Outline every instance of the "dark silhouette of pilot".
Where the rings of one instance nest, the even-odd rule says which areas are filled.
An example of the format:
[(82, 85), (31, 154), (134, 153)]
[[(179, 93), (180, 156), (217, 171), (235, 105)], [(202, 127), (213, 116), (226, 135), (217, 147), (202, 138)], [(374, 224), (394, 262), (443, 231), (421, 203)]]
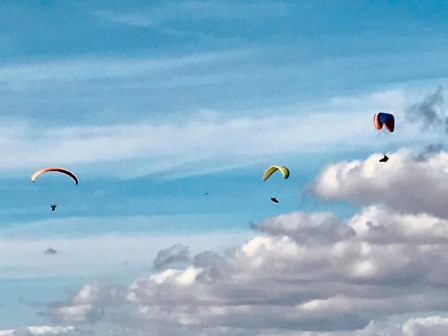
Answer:
[(389, 157), (385, 155), (384, 156), (383, 158), (378, 161), (380, 162), (387, 162), (389, 159)]
[(52, 204), (51, 206), (51, 210), (54, 211), (56, 210), (57, 205), (56, 204)]

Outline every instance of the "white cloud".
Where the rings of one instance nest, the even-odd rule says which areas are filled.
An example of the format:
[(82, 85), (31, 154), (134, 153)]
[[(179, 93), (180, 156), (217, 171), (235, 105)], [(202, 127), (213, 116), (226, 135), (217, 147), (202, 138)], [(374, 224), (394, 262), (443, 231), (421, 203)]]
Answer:
[[(276, 217), (263, 222), (256, 226), (258, 230), (265, 232), (271, 235), (287, 235), (293, 237), (295, 241), (309, 243), (316, 239), (320, 242), (324, 241), (326, 235), (328, 241), (338, 241), (354, 235), (355, 231), (351, 228), (342, 224), (340, 220), (332, 213), (306, 213), (296, 212), (294, 213)], [(284, 216), (285, 216), (289, 219), (284, 221)]]
[(189, 56), (167, 58), (123, 57), (96, 57), (60, 60), (56, 62), (52, 61), (30, 64), (11, 64), (0, 67), (0, 82), (6, 83), (18, 89), (24, 85), (40, 82), (51, 81), (58, 82), (87, 81), (105, 79), (120, 79), (139, 78), (152, 74), (156, 74), (161, 71), (166, 72), (178, 69), (190, 67), (196, 65), (205, 66), (216, 63), (229, 61), (229, 60), (241, 57), (246, 57), (255, 51), (246, 48), (245, 50), (231, 50), (188, 55)]
[(296, 6), (282, 3), (273, 5), (266, 3), (257, 4), (225, 3), (214, 1), (202, 2), (204, 1), (182, 1), (180, 2), (166, 3), (161, 6), (146, 8), (139, 8), (139, 11), (129, 11), (124, 13), (116, 11), (106, 10), (99, 10), (92, 12), (93, 15), (105, 20), (116, 23), (139, 27), (154, 28), (162, 26), (169, 26), (181, 19), (186, 19), (195, 21), (202, 20), (231, 20), (258, 19), (263, 20), (287, 16)]
[[(17, 174), (48, 164), (68, 165), (89, 173), (100, 171), (104, 174), (135, 176), (165, 172), (169, 174), (187, 175), (229, 169), (268, 161), (280, 157), (296, 158), (301, 154), (350, 151), (362, 149), (382, 150), (386, 146), (417, 142), (415, 136), (418, 126), (406, 123), (404, 112), (408, 103), (423, 95), (411, 89), (403, 90), (398, 88), (350, 97), (338, 97), (312, 104), (302, 102), (292, 105), (273, 108), (256, 106), (246, 108), (247, 102), (224, 108), (207, 115), (190, 111), (204, 111), (210, 104), (204, 101), (204, 90), (197, 92), (199, 103), (194, 107), (174, 107), (162, 117), (157, 107), (129, 96), (127, 103), (119, 106), (108, 103), (116, 98), (115, 91), (159, 89), (176, 86), (235, 81), (240, 85), (247, 76), (247, 65), (264, 60), (254, 57), (260, 50), (247, 49), (214, 52), (167, 59), (129, 58), (114, 58), (70, 59), (57, 62), (3, 66), (0, 70), (0, 81), (18, 89), (41, 88), (49, 83), (58, 89), (63, 87), (68, 90), (63, 93), (51, 91), (51, 99), (38, 111), (34, 108), (35, 98), (31, 100), (32, 108), (22, 105), (25, 94), (16, 97), (6, 105), (14, 109), (14, 120), (4, 120), (0, 132), (0, 173)], [(87, 83), (95, 85), (104, 80), (108, 80), (109, 88), (100, 104), (88, 102), (57, 114), (58, 118), (66, 113), (94, 122), (96, 126), (69, 126), (48, 122), (45, 111), (60, 111), (62, 102), (53, 102), (62, 96), (64, 107), (68, 97), (91, 98), (91, 88), (86, 88)], [(391, 137), (376, 131), (372, 125), (372, 116), (379, 109), (393, 111), (397, 120), (397, 130)], [(41, 120), (29, 121), (15, 117), (28, 110), (42, 117), (43, 128), (35, 127)], [(278, 70), (275, 64), (254, 72), (256, 76)], [(418, 140), (438, 138), (433, 133), (420, 135)], [(80, 81), (80, 92), (65, 84)], [(239, 70), (229, 70), (229, 65), (239, 64)], [(132, 122), (125, 121), (124, 115), (132, 115)], [(191, 67), (199, 67), (201, 71), (191, 71)], [(286, 65), (281, 71), (291, 72)], [(5, 100), (12, 95), (5, 91)], [(263, 75), (254, 80), (263, 81)], [(116, 113), (121, 116), (117, 124)], [(140, 101), (134, 106), (134, 100)]]
[(139, 27), (157, 27), (159, 24), (159, 20), (155, 19), (153, 15), (143, 15), (139, 13), (117, 13), (112, 11), (106, 10), (97, 10), (91, 14), (102, 19), (116, 23), (122, 24)]
[[(196, 329), (194, 335), (205, 336), (211, 335), (216, 336), (236, 335), (263, 336), (425, 336), (429, 335), (433, 336), (445, 336), (448, 330), (448, 319), (446, 316), (434, 315), (429, 316), (409, 318), (399, 322), (392, 318), (375, 321), (370, 322), (367, 326), (361, 329), (353, 331), (346, 330), (342, 331), (320, 332), (292, 330), (262, 329), (252, 328), (254, 329), (220, 327), (205, 329)], [(74, 336), (91, 335), (93, 331), (85, 331), (79, 328), (69, 327), (34, 326), (22, 328), (6, 330), (0, 330), (0, 336)], [(101, 335), (106, 336), (129, 335), (166, 335), (167, 330), (172, 335), (188, 335), (188, 330), (181, 331), (165, 326), (156, 325), (149, 331), (144, 332), (128, 328), (118, 330), (112, 329), (102, 331)], [(144, 309), (147, 314), (149, 309)]]
[[(292, 213), (268, 219), (252, 227), (263, 232), (225, 254), (202, 253), (194, 257), (191, 265), (184, 269), (171, 268), (133, 282), (124, 294), (113, 304), (126, 306), (126, 312), (112, 313), (118, 326), (140, 332), (152, 332), (156, 335), (200, 335), (204, 334), (237, 335), (244, 330), (250, 335), (289, 334), (294, 331), (307, 335), (345, 335), (342, 331), (347, 330), (347, 335), (388, 335), (408, 335), (432, 328), (445, 328), (444, 320), (410, 320), (399, 328), (395, 322), (383, 325), (371, 323), (394, 316), (417, 315), (436, 311), (447, 312), (448, 308), (444, 293), (448, 266), (448, 243), (443, 225), (445, 220), (433, 216), (416, 214), (401, 214), (393, 210), (371, 205), (354, 216), (345, 224), (330, 213)], [(79, 299), (83, 290), (58, 307), (59, 319), (74, 315), (79, 317), (78, 322), (86, 322), (82, 311), (73, 311), (74, 303), (89, 305), (89, 311), (106, 311), (110, 306), (107, 301), (90, 299), (88, 303)]]
[(402, 331), (403, 335), (410, 336), (423, 336), (427, 335), (436, 336), (443, 336), (447, 334), (448, 330), (448, 318), (439, 316), (428, 316), (430, 317), (417, 318), (411, 319), (405, 322), (402, 327)]
[(0, 336), (81, 336), (81, 332), (79, 332), (72, 326), (68, 327), (50, 326), (33, 326), (29, 327), (15, 329), (5, 330), (0, 330)]
[(119, 289), (115, 288), (102, 287), (92, 284), (86, 284), (72, 297), (70, 301), (65, 303), (62, 305), (55, 305), (55, 307), (50, 309), (50, 313), (53, 319), (64, 324), (70, 324), (84, 322), (94, 323), (103, 318), (105, 313), (102, 307), (105, 305), (109, 305), (121, 295)]
[(189, 248), (180, 244), (176, 244), (168, 248), (159, 251), (156, 258), (153, 263), (154, 267), (158, 269), (162, 268), (171, 264), (181, 263), (185, 263), (190, 261), (189, 253)]
[(448, 217), (448, 212), (445, 202), (445, 197), (448, 192), (448, 154), (443, 151), (432, 153), (424, 157), (415, 154), (408, 150), (402, 150), (390, 155), (388, 163), (379, 163), (380, 154), (375, 154), (363, 161), (344, 162), (328, 166), (317, 178), (312, 189), (320, 198), (335, 200), (346, 200), (363, 204), (382, 203), (400, 211), (414, 213), (425, 212), (439, 216)]
[[(304, 106), (294, 109), (295, 114), (280, 114), (276, 111), (267, 109), (258, 117), (249, 117), (239, 116), (232, 118), (220, 116), (199, 115), (187, 121), (157, 123), (145, 121), (134, 123), (115, 125), (61, 127), (61, 126), (38, 129), (27, 123), (12, 123), (0, 129), (0, 154), (2, 158), (0, 169), (3, 173), (13, 174), (56, 162), (60, 165), (74, 167), (81, 171), (98, 172), (123, 176), (135, 176), (159, 173), (187, 175), (252, 165), (256, 162), (272, 160), (273, 156), (290, 158), (304, 153), (337, 152), (342, 148), (353, 150), (376, 148), (377, 133), (373, 126), (367, 103), (360, 99), (345, 105), (350, 98), (332, 101), (322, 106)], [(414, 141), (413, 128), (409, 126), (386, 141), (390, 144)], [(400, 94), (395, 93), (364, 97), (368, 101), (382, 99), (393, 105), (395, 101), (389, 97), (398, 95), (397, 102), (400, 103)], [(345, 117), (352, 110), (350, 118)]]

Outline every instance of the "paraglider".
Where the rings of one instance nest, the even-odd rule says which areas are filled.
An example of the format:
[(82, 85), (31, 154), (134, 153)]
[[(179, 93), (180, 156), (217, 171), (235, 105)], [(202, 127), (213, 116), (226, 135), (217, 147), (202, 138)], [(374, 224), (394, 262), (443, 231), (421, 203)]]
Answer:
[(374, 115), (374, 124), (377, 130), (381, 130), (383, 127), (384, 124), (389, 132), (394, 132), (394, 128), (395, 124), (394, 116), (391, 114), (383, 112), (379, 112)]
[(42, 174), (48, 172), (57, 172), (62, 173), (72, 178), (77, 186), (78, 182), (78, 180), (76, 176), (71, 172), (67, 170), (62, 168), (52, 167), (47, 167), (49, 168), (44, 168), (36, 171), (32, 174), (31, 179), (32, 182), (35, 182), (36, 178), (38, 177)]
[(272, 174), (278, 170), (279, 171), (283, 174), (283, 178), (286, 179), (289, 177), (290, 173), (289, 169), (287, 167), (283, 166), (270, 166), (264, 173), (263, 177), (263, 181), (266, 181)]
[[(264, 172), (263, 177), (263, 181), (265, 181), (269, 179), (271, 175), (275, 173), (276, 171), (280, 171), (282, 174), (284, 179), (288, 179), (289, 175), (290, 177), (290, 172), (288, 168), (284, 166), (277, 165), (275, 166), (271, 166)], [(274, 203), (279, 203), (279, 202), (276, 197), (271, 197), (271, 201)]]
[[(42, 174), (49, 172), (56, 172), (64, 174), (70, 177), (74, 180), (75, 184), (78, 185), (78, 178), (71, 172), (67, 170), (62, 168), (52, 167), (46, 167), (48, 168), (43, 168), (36, 171), (31, 175), (31, 181), (34, 183), (38, 177)], [(51, 208), (52, 213), (56, 210), (57, 206), (56, 204), (51, 204), (50, 206)]]
[[(373, 118), (374, 124), (377, 130), (381, 130), (383, 128), (383, 124), (386, 127), (389, 132), (394, 132), (395, 124), (395, 120), (393, 115), (388, 113), (383, 112), (379, 112), (375, 114)], [(380, 159), (379, 162), (383, 163), (388, 162), (389, 158), (388, 156), (384, 154), (383, 158)]]

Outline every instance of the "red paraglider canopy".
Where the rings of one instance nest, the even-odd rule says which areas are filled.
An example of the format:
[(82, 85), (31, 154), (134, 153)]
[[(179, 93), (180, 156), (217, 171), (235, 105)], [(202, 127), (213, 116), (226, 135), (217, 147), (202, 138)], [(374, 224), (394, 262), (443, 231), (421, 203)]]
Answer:
[(388, 113), (383, 112), (379, 112), (374, 115), (374, 124), (377, 129), (379, 130), (383, 129), (382, 128), (384, 124), (390, 133), (394, 131), (394, 123), (395, 125), (394, 117), (393, 115)]

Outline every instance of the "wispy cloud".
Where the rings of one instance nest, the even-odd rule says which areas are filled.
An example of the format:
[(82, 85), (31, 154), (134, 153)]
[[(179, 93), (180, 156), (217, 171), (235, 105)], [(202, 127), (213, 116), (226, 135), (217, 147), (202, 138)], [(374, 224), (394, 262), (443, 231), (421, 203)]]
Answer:
[[(292, 116), (279, 117), (275, 116), (259, 119), (243, 118), (221, 122), (193, 121), (181, 125), (171, 124), (158, 125), (147, 123), (92, 127), (51, 128), (41, 131), (27, 125), (20, 127), (6, 127), (0, 140), (4, 146), (0, 153), (3, 158), (0, 167), (4, 172), (27, 169), (31, 170), (41, 166), (55, 164), (72, 166), (99, 163), (110, 164), (114, 162), (147, 159), (152, 161), (151, 166), (143, 165), (126, 167), (127, 175), (155, 173), (193, 163), (218, 160), (223, 167), (234, 166), (236, 162), (248, 165), (255, 158), (259, 159), (266, 155), (280, 155), (329, 150), (343, 143), (348, 144), (354, 136), (361, 133), (358, 124), (363, 123), (364, 115), (351, 118), (352, 125), (348, 124), (345, 117), (334, 114), (321, 114), (305, 118)], [(325, 139), (319, 134), (329, 134)], [(105, 169), (110, 173), (115, 169)]]
[(443, 87), (439, 87), (435, 92), (425, 97), (421, 102), (413, 104), (406, 109), (406, 114), (409, 121), (416, 123), (421, 125), (424, 130), (431, 128), (444, 127), (446, 132), (448, 129), (448, 116), (446, 110)]
[(95, 10), (92, 14), (102, 19), (117, 23), (122, 24), (140, 27), (153, 27), (159, 25), (159, 19), (156, 19), (150, 15), (143, 15), (140, 13), (123, 13), (115, 12), (108, 10)]
[(183, 1), (171, 2), (167, 1), (161, 6), (141, 6), (138, 11), (132, 10), (109, 10), (99, 9), (92, 12), (94, 16), (116, 23), (139, 27), (154, 27), (172, 24), (176, 21), (182, 20), (191, 22), (207, 20), (252, 20), (256, 19), (263, 20), (283, 17), (297, 9), (297, 5), (292, 4), (280, 3), (275, 4), (267, 3), (253, 4), (241, 2), (229, 3), (224, 3), (217, 1)]
[(29, 327), (23, 327), (15, 329), (5, 330), (0, 330), (0, 336), (81, 336), (85, 334), (71, 326), (67, 327), (68, 326), (31, 326)]
[[(25, 122), (18, 124), (14, 121), (8, 126), (4, 126), (0, 138), (1, 171), (9, 174), (46, 165), (53, 164), (83, 167), (89, 172), (89, 164), (96, 169), (101, 169), (101, 173), (134, 176), (184, 170), (185, 175), (254, 164), (254, 162), (268, 161), (270, 157), (294, 156), (305, 153), (335, 151), (342, 147), (353, 150), (377, 147), (374, 140), (378, 133), (372, 125), (372, 115), (377, 110), (372, 110), (371, 105), (378, 106), (379, 100), (383, 106), (396, 104), (389, 94), (374, 94), (366, 97), (336, 99), (318, 106), (299, 106), (286, 114), (267, 107), (258, 117), (228, 117), (220, 113), (207, 113), (190, 116), (188, 121), (156, 122), (143, 121), (138, 123), (93, 126), (49, 127), (40, 130)], [(386, 141), (392, 145), (415, 140), (412, 127), (400, 127), (399, 131)], [(120, 168), (121, 164), (135, 160), (140, 164), (126, 165), (126, 169)], [(398, 105), (403, 99), (398, 94)], [(433, 135), (427, 134), (428, 140)]]
[(200, 65), (204, 67), (208, 65), (247, 57), (254, 53), (254, 50), (248, 49), (240, 50), (242, 49), (195, 54), (186, 56), (169, 58), (165, 57), (156, 58), (132, 57), (86, 57), (75, 59), (70, 59), (29, 64), (11, 64), (0, 67), (0, 81), (12, 85), (18, 83), (23, 83), (45, 81), (62, 81), (62, 82), (125, 78), (138, 78), (162, 71), (166, 71)]

